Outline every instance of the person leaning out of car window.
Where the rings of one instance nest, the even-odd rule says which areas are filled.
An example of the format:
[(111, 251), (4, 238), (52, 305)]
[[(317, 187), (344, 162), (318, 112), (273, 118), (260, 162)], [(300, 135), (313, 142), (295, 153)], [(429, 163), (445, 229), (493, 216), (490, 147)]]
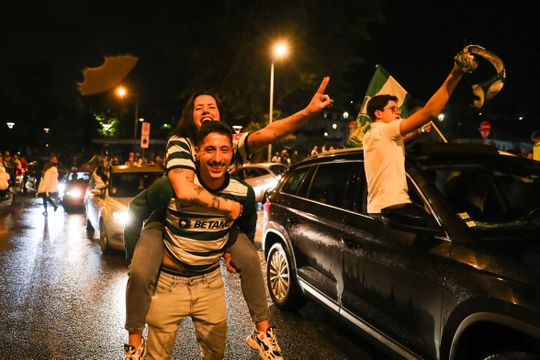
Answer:
[(413, 134), (417, 133), (421, 127), (436, 117), (443, 109), (464, 73), (475, 71), (477, 64), (476, 59), (464, 49), (456, 56), (453, 68), (441, 86), (424, 106), (406, 119), (402, 119), (397, 97), (389, 94), (378, 95), (371, 98), (367, 106), (367, 111), (372, 121), (370, 130), (366, 132), (363, 139), (364, 157), (364, 164), (368, 189), (367, 211), (370, 215), (380, 218), (381, 209), (395, 205), (411, 203), (408, 193), (405, 171), (405, 160), (404, 141)]

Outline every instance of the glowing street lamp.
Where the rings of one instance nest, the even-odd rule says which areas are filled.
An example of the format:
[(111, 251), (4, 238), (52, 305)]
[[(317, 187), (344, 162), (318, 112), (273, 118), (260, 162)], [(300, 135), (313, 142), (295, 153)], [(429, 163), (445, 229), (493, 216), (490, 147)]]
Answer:
[(6, 122), (6, 126), (7, 125), (9, 129), (13, 129), (15, 125), (15, 123), (13, 122)]
[(127, 96), (127, 92), (126, 88), (122, 86), (118, 86), (115, 90), (115, 92), (116, 96), (122, 99)]
[[(269, 124), (271, 124), (273, 119), (273, 102), (274, 80), (274, 61), (279, 60), (285, 58), (288, 54), (288, 45), (283, 42), (279, 42), (274, 45), (272, 50), (271, 61), (270, 83), (269, 116)], [(268, 162), (272, 161), (271, 160), (272, 148), (272, 144), (268, 144)]]

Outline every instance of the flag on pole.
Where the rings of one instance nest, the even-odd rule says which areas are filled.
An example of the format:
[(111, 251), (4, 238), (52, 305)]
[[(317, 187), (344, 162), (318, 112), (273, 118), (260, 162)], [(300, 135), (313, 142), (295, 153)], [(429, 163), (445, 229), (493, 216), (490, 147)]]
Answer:
[(367, 104), (371, 97), (381, 94), (389, 94), (398, 97), (398, 106), (402, 108), (401, 116), (405, 118), (409, 116), (406, 104), (408, 97), (408, 93), (382, 66), (378, 64), (374, 74), (368, 86), (361, 108), (349, 137), (347, 144), (348, 147), (361, 147), (363, 135), (369, 130), (370, 126), (371, 120), (367, 114)]

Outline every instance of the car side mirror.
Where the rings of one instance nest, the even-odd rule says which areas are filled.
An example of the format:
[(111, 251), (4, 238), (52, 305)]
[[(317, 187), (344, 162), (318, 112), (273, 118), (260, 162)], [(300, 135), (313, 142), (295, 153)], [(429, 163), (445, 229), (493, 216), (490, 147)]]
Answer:
[(401, 204), (385, 208), (381, 210), (382, 219), (385, 224), (394, 229), (422, 234), (437, 235), (441, 235), (443, 232), (439, 225), (434, 223), (432, 216), (425, 211), (425, 209), (417, 204), (411, 203)]

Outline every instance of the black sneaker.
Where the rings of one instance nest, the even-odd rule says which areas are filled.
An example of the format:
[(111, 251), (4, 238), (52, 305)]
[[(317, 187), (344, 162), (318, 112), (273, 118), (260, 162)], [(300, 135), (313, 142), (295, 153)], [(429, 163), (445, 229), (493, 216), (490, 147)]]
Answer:
[(254, 349), (259, 351), (260, 358), (264, 360), (282, 360), (283, 358), (280, 348), (277, 341), (277, 336), (276, 331), (274, 327), (270, 327), (266, 332), (267, 333), (257, 331), (256, 328), (246, 339), (247, 344)]

